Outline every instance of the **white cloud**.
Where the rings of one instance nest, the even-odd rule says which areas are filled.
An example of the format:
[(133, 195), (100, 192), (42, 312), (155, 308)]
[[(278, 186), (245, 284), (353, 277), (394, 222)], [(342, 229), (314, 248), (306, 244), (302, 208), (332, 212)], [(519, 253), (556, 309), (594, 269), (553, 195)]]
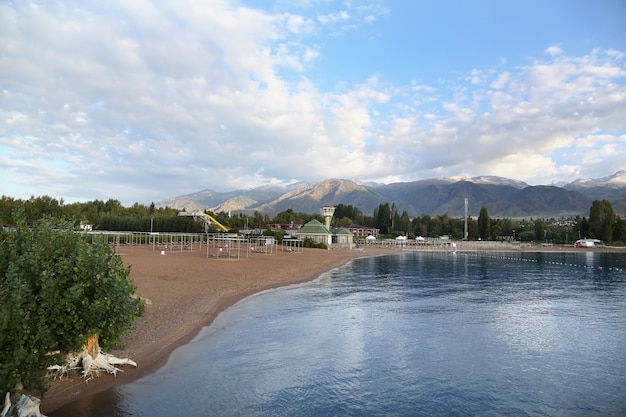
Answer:
[(537, 183), (549, 181), (587, 169), (583, 176), (603, 176), (623, 168), (626, 145), (623, 134), (626, 127), (626, 68), (624, 52), (596, 50), (582, 56), (570, 56), (558, 48), (548, 47), (549, 58), (518, 67), (481, 68), (457, 79), (435, 84), (419, 82), (396, 86), (373, 77), (332, 90), (317, 86), (307, 74), (325, 52), (313, 38), (326, 26), (368, 20), (385, 12), (378, 7), (350, 6), (313, 18), (292, 13), (269, 13), (239, 6), (231, 1), (194, 2), (172, 1), (157, 3), (146, 1), (95, 3), (86, 2), (0, 3), (0, 163), (7, 192), (84, 199), (112, 197), (127, 202), (146, 202), (205, 188), (225, 190), (293, 180), (315, 181), (329, 177), (398, 181), (438, 176), (494, 174)]
[(320, 15), (316, 18), (323, 24), (331, 24), (340, 22), (344, 22), (350, 19), (350, 15), (347, 11), (343, 10), (338, 12), (324, 15)]
[(546, 53), (547, 53), (553, 56), (563, 54), (563, 50), (558, 46), (554, 45), (552, 46), (551, 46), (546, 49)]

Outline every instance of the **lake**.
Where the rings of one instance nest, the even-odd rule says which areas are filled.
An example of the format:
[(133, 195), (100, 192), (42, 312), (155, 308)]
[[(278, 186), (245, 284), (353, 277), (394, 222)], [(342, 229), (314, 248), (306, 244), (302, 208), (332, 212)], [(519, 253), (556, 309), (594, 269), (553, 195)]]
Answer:
[(223, 312), (190, 343), (176, 350), (162, 369), (132, 383), (64, 406), (51, 416), (435, 416), (626, 416), (626, 255), (595, 252), (544, 253), (434, 252), (408, 252), (400, 254), (358, 259), (309, 283), (264, 292), (250, 297)]

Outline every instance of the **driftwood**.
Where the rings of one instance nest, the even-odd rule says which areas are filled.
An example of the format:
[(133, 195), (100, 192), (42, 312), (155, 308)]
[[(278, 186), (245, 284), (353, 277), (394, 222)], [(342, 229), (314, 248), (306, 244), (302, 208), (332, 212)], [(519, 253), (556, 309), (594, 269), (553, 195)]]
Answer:
[(93, 335), (88, 338), (87, 342), (79, 352), (74, 352), (67, 355), (64, 365), (55, 365), (48, 368), (49, 370), (58, 372), (61, 377), (73, 370), (77, 370), (82, 368), (82, 377), (87, 381), (91, 379), (95, 376), (99, 376), (99, 371), (106, 371), (107, 373), (115, 375), (122, 370), (115, 366), (125, 364), (137, 367), (137, 363), (127, 358), (118, 358), (101, 351), (98, 342), (98, 335)]
[(0, 417), (46, 417), (39, 411), (40, 401), (38, 398), (23, 394), (20, 397), (16, 404), (12, 406), (11, 402), (10, 393), (6, 393), (4, 406), (0, 415)]
[[(115, 366), (127, 364), (136, 367), (138, 366), (135, 362), (126, 358), (119, 358), (102, 352), (99, 347), (98, 339), (98, 335), (93, 335), (88, 338), (87, 342), (82, 348), (80, 352), (74, 352), (67, 355), (64, 364), (51, 366), (48, 370), (57, 372), (62, 377), (72, 371), (82, 369), (82, 377), (87, 381), (91, 379), (95, 376), (99, 376), (99, 371), (105, 371), (110, 374), (114, 375), (123, 370)], [(12, 405), (10, 393), (6, 393), (4, 405), (0, 413), (0, 417), (46, 417), (39, 411), (40, 403), (40, 399), (29, 395), (22, 394), (17, 402)]]

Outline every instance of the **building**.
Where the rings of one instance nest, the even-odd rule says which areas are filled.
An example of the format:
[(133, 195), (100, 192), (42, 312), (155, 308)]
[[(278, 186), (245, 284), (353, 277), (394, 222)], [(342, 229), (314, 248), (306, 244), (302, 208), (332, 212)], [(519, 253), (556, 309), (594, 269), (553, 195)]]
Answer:
[(346, 228), (329, 228), (317, 220), (315, 219), (303, 225), (296, 233), (296, 237), (303, 240), (308, 238), (317, 244), (323, 243), (331, 247), (352, 248), (354, 241), (354, 235)]
[(343, 228), (331, 229), (332, 235), (331, 237), (333, 246), (337, 246), (343, 248), (352, 248), (354, 241), (354, 235), (347, 229)]
[(360, 239), (364, 239), (368, 236), (372, 236), (378, 239), (380, 230), (375, 228), (370, 228), (356, 224), (351, 224), (345, 227), (345, 228), (351, 232), (357, 240)]
[(303, 240), (309, 238), (315, 243), (324, 243), (330, 246), (332, 243), (332, 233), (327, 227), (317, 220), (313, 219), (302, 226), (296, 233), (296, 237)]

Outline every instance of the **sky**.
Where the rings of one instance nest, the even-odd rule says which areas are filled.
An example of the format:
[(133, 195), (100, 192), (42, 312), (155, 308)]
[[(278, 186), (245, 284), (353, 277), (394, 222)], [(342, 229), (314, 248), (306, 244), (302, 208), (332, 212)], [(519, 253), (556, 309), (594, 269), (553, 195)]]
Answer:
[(278, 184), (313, 183), (329, 178), (386, 183), (493, 175), (524, 181), (531, 185), (560, 184), (583, 178), (601, 178), (626, 168), (626, 0), (482, 0), (462, 1), (344, 0), (187, 0), (33, 1), (0, 1), (0, 194), (20, 199), (46, 195), (69, 202), (116, 199), (126, 205), (145, 204), (206, 189), (221, 192)]

